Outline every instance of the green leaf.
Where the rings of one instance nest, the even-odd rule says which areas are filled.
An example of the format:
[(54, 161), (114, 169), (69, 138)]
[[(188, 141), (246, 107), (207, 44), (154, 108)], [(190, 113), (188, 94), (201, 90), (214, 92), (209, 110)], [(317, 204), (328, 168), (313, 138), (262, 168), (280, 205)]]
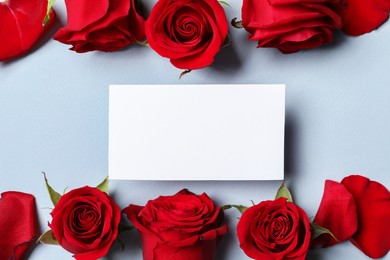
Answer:
[(109, 186), (109, 181), (107, 176), (96, 188), (108, 194)]
[(221, 4), (223, 4), (229, 7), (231, 7), (229, 3), (225, 2), (226, 1), (219, 0), (218, 2)]
[(53, 5), (55, 2), (55, 0), (48, 0), (48, 4), (46, 14), (44, 18), (43, 25), (44, 27), (50, 20), (50, 14), (52, 10)]
[(46, 185), (50, 198), (54, 206), (56, 206), (61, 197), (61, 195), (57, 192), (50, 186), (46, 177), (46, 175), (43, 171), (42, 173), (43, 173)]
[(37, 241), (38, 242), (40, 242), (44, 244), (53, 245), (59, 245), (58, 241), (57, 240), (54, 236), (52, 230), (48, 230), (48, 231), (41, 235)]
[(313, 240), (323, 234), (328, 234), (333, 237), (336, 241), (339, 241), (333, 234), (330, 230), (317, 225), (318, 224), (312, 223), (311, 224), (311, 240)]
[(280, 187), (277, 192), (275, 199), (281, 198), (282, 197), (286, 198), (288, 202), (293, 202), (292, 196), (290, 192), (285, 184), (284, 180), (282, 184)]
[(222, 210), (226, 210), (231, 208), (235, 208), (239, 211), (240, 211), (241, 214), (245, 212), (248, 208), (248, 207), (241, 205), (225, 205), (221, 207)]

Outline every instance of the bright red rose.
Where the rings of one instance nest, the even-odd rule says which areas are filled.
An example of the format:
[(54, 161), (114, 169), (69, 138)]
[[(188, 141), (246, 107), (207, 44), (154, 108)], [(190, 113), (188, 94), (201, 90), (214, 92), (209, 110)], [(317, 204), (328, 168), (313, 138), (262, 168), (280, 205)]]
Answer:
[(186, 190), (183, 190), (172, 196), (161, 196), (156, 199), (149, 201), (144, 207), (131, 205), (123, 210), (129, 219), (138, 230), (140, 234), (142, 242), (144, 260), (159, 260), (163, 259), (178, 260), (210, 260), (214, 258), (218, 242), (227, 231), (227, 225), (223, 223), (224, 219), (224, 214), (220, 207), (215, 206), (214, 202), (204, 193), (201, 195), (196, 195)]
[(269, 260), (286, 260), (290, 259), (299, 260), (304, 260), (309, 248), (311, 235), (309, 219), (304, 211), (292, 202), (287, 202), (287, 199), (282, 197), (272, 201), (264, 201), (256, 205), (249, 208), (243, 213), (237, 226), (237, 234), (242, 250), (250, 257), (254, 259)]
[(138, 40), (143, 40), (145, 36), (144, 31), (144, 19), (137, 13), (136, 9), (135, 0), (121, 1), (123, 0), (102, 0), (98, 1), (92, 0), (65, 0), (68, 17), (67, 25), (59, 30), (53, 38), (65, 44), (70, 44), (74, 47), (70, 49), (80, 53), (96, 50), (110, 52), (126, 47)]
[(1, 41), (0, 48), (0, 61), (4, 61), (23, 55), (32, 49), (43, 34), (47, 31), (55, 17), (55, 13), (53, 9), (51, 10), (49, 23), (43, 26), (44, 19), (46, 15), (48, 6), (48, 0), (0, 0), (0, 37)]
[(338, 3), (341, 0), (244, 0), (242, 10), (242, 23), (245, 29), (250, 33), (248, 39), (258, 41), (258, 47), (273, 47), (278, 49), (283, 53), (287, 54), (296, 52), (303, 49), (315, 48), (325, 43), (331, 43), (333, 39), (333, 30), (341, 28), (342, 24), (340, 16), (333, 9), (333, 5)]
[(155, 5), (145, 25), (146, 36), (151, 48), (155, 50), (159, 55), (169, 58), (172, 64), (177, 68), (193, 70), (202, 68), (208, 66), (213, 63), (214, 58), (219, 51), (227, 36), (228, 30), (228, 25), (224, 10), (220, 3), (216, 0), (159, 0)]
[(36, 212), (35, 198), (29, 194), (17, 192), (6, 192), (1, 194), (0, 203), (0, 259), (18, 260), (25, 259), (25, 256), (31, 247), (35, 246), (35, 242), (38, 232), (38, 226)]
[(52, 219), (50, 226), (54, 236), (62, 247), (73, 254), (76, 259), (81, 260), (88, 260), (97, 259), (106, 255), (118, 234), (118, 228), (121, 215), (119, 207), (115, 203), (107, 194), (96, 188), (84, 187), (72, 190), (63, 195), (51, 213)]
[(344, 8), (340, 8), (340, 14), (342, 18), (343, 22), (343, 31), (350, 35), (356, 36), (371, 32), (372, 31), (377, 28), (387, 20), (389, 16), (390, 6), (390, 0), (344, 0)]
[(372, 258), (380, 258), (387, 254), (390, 249), (390, 194), (386, 187), (379, 183), (362, 176), (357, 175), (353, 175), (344, 178), (340, 184), (328, 181), (325, 187), (324, 195), (321, 204), (314, 220), (316, 224), (328, 229), (332, 232), (339, 241), (336, 241), (327, 234), (323, 234), (313, 242), (318, 246), (329, 246), (348, 239), (368, 256)]

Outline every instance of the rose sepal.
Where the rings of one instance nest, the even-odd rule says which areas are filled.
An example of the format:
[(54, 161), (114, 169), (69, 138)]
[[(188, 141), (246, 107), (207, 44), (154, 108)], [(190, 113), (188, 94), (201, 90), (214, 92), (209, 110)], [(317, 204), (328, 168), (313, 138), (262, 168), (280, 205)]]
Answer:
[(289, 190), (284, 181), (283, 181), (280, 187), (277, 192), (276, 197), (275, 195), (275, 200), (282, 197), (287, 199), (287, 202), (293, 202), (292, 196)]
[(46, 15), (44, 18), (44, 22), (43, 20), (42, 26), (46, 26), (50, 20), (51, 18), (51, 14), (55, 0), (48, 0), (48, 3)]
[(231, 5), (225, 1), (219, 0), (218, 1), (221, 5), (225, 5), (229, 7), (231, 7)]
[(46, 187), (48, 191), (50, 198), (54, 206), (56, 206), (61, 197), (60, 193), (59, 193), (56, 191), (50, 186), (47, 178), (45, 172), (41, 172), (43, 173), (46, 185)]
[(109, 194), (109, 184), (108, 175), (101, 183), (96, 186), (96, 188), (103, 192), (107, 194)]
[(140, 41), (136, 40), (136, 43), (142, 46), (149, 47), (150, 47), (148, 40), (145, 39), (145, 40)]
[(225, 211), (226, 210), (231, 209), (229, 208), (234, 208), (238, 210), (241, 214), (245, 212), (248, 208), (248, 207), (242, 205), (238, 205), (228, 204), (229, 205), (225, 205), (220, 208)]
[(49, 230), (44, 233), (38, 238), (37, 243), (41, 243), (51, 245), (59, 245), (59, 243), (55, 237), (52, 231), (53, 230)]
[(314, 223), (311, 223), (311, 240), (313, 240), (320, 236), (324, 234), (328, 234), (329, 235), (338, 242), (340, 242), (339, 241), (329, 229), (322, 227)]

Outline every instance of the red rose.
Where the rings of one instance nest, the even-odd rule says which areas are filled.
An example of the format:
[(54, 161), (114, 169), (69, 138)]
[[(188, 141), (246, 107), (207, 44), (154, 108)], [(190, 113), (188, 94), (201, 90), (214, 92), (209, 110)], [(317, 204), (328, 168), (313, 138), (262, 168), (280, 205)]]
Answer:
[(344, 0), (344, 8), (341, 8), (340, 14), (342, 18), (343, 24), (343, 31), (350, 35), (356, 36), (371, 32), (376, 29), (387, 20), (389, 16), (390, 6), (390, 0)]
[(1, 194), (0, 205), (0, 235), (1, 233), (0, 242), (0, 259), (16, 260), (25, 259), (25, 256), (29, 249), (35, 245), (35, 239), (37, 238), (38, 226), (36, 212), (35, 199), (32, 195), (18, 192), (6, 192)]
[(244, 0), (242, 10), (242, 23), (244, 27), (250, 34), (248, 38), (251, 40), (258, 41), (258, 47), (273, 47), (279, 49), (283, 54), (292, 53), (304, 49), (314, 48), (326, 43), (332, 42), (333, 38), (333, 30), (341, 28), (342, 24), (340, 16), (332, 9), (332, 5), (339, 2), (339, 0), (323, 0), (319, 1), (313, 0)]
[(143, 247), (143, 260), (150, 260), (165, 259), (176, 260), (210, 260), (214, 258), (218, 242), (227, 231), (227, 225), (223, 223), (224, 219), (224, 214), (220, 207), (216, 207), (212, 200), (204, 193), (198, 196), (186, 190), (183, 190), (172, 196), (161, 196), (154, 200), (149, 201), (145, 207), (131, 205), (123, 210), (123, 211), (140, 233)]
[(43, 22), (47, 12), (48, 4), (48, 0), (30, 0), (26, 1), (10, 0), (0, 0), (0, 37), (1, 41), (0, 48), (0, 61), (4, 61), (24, 54), (31, 50), (31, 49), (50, 26), (55, 17), (55, 13), (53, 9), (51, 10), (49, 23), (43, 26)]
[(216, 55), (219, 51), (227, 36), (228, 30), (228, 25), (224, 10), (220, 3), (216, 0), (159, 0), (155, 5), (145, 25), (146, 35), (148, 41), (151, 47), (160, 55), (164, 57), (170, 58), (171, 63), (177, 68), (193, 70), (202, 68), (212, 64)]
[(55, 34), (54, 39), (66, 44), (70, 44), (74, 47), (70, 49), (80, 53), (96, 50), (111, 52), (125, 47), (133, 43), (137, 40), (144, 40), (144, 20), (137, 12), (134, 0), (125, 1), (119, 0), (102, 0), (98, 1), (90, 0), (65, 0), (67, 9), (68, 19), (66, 27), (62, 28)]
[[(380, 258), (387, 254), (390, 249), (390, 192), (381, 184), (359, 175), (353, 175), (344, 178), (340, 184), (328, 181), (325, 187), (324, 195), (314, 221), (316, 224), (328, 229), (332, 232), (339, 241), (336, 241), (328, 235), (324, 234), (313, 242), (317, 245), (329, 246), (348, 239), (368, 256), (372, 258)], [(356, 225), (355, 232), (351, 232)]]
[(287, 202), (287, 199), (282, 197), (273, 201), (264, 201), (256, 205), (249, 208), (243, 213), (237, 226), (237, 235), (240, 242), (240, 246), (247, 255), (253, 259), (272, 260), (293, 259), (297, 260), (300, 259), (304, 260), (308, 251), (311, 236), (309, 219), (304, 211), (292, 202)]
[(96, 188), (86, 187), (75, 189), (63, 195), (51, 213), (52, 217), (52, 221), (49, 225), (55, 237), (60, 245), (65, 249), (74, 254), (74, 257), (79, 260), (88, 260), (97, 259), (106, 255), (118, 234), (118, 227), (120, 220), (121, 213), (119, 208), (111, 198), (105, 193)]

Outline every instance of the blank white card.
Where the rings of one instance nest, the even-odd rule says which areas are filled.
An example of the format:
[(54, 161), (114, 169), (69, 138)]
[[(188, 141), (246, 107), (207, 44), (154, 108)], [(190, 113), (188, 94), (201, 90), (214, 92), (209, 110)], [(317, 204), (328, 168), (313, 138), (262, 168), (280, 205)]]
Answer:
[(285, 85), (111, 85), (109, 91), (109, 178), (114, 179), (141, 180), (280, 180), (284, 178), (284, 136), (285, 114)]

